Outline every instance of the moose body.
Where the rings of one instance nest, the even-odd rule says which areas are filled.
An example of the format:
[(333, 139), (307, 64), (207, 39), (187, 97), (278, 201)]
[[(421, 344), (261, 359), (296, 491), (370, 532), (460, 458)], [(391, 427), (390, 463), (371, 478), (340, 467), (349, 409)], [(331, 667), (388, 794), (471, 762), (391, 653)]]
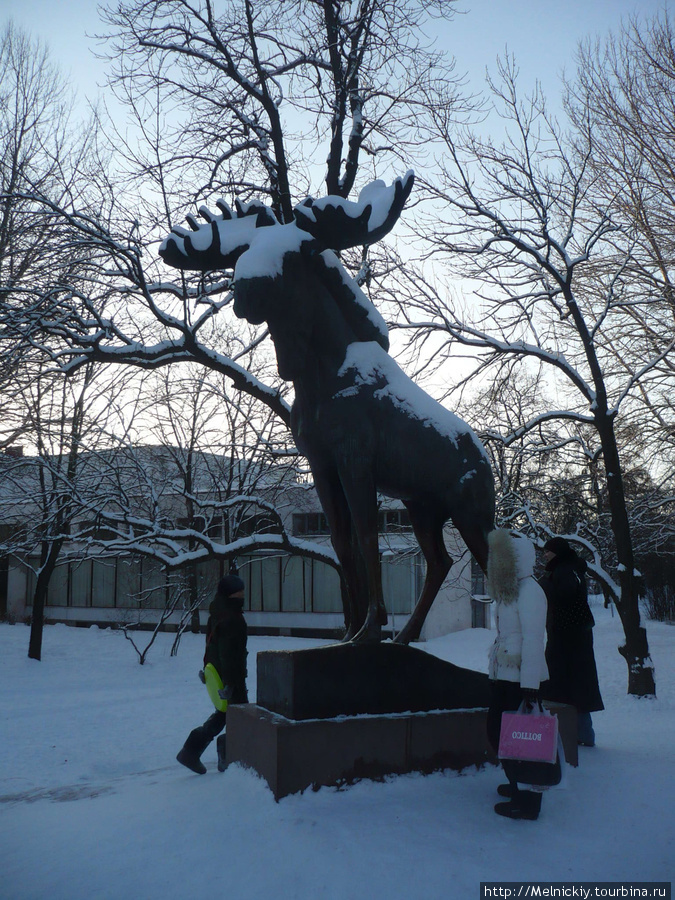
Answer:
[[(386, 328), (376, 311), (349, 278), (327, 246), (347, 246), (343, 227), (340, 238), (331, 227), (331, 241), (317, 237), (313, 221), (307, 222), (307, 205), (296, 215), (297, 225), (276, 225), (279, 230), (295, 228), (299, 236), (260, 226), (261, 243), (239, 252), (234, 281), (234, 313), (256, 325), (266, 321), (275, 347), (280, 377), (293, 382), (295, 396), (290, 425), (299, 451), (308, 458), (318, 495), (330, 526), (332, 543), (343, 570), (347, 639), (379, 640), (387, 617), (383, 602), (378, 537), (378, 493), (400, 500), (409, 512), (412, 527), (428, 566), (425, 581), (414, 612), (397, 640), (404, 642), (415, 639), (452, 563), (443, 539), (443, 526), (450, 519), (483, 569), (487, 563), (487, 535), (494, 525), (494, 489), (488, 455), (470, 428), (414, 384), (389, 355)], [(398, 181), (393, 204), (377, 233), (394, 222), (413, 183), (409, 174), (405, 187)], [(171, 247), (168, 238), (160, 252), (170, 263), (197, 269), (185, 246)], [(335, 198), (339, 205), (327, 216), (345, 220), (346, 201)], [(219, 232), (217, 251), (230, 265)], [(225, 268), (200, 258), (200, 268)], [(178, 235), (190, 250), (190, 235), (179, 230)], [(367, 218), (363, 210), (357, 210), (361, 227)]]

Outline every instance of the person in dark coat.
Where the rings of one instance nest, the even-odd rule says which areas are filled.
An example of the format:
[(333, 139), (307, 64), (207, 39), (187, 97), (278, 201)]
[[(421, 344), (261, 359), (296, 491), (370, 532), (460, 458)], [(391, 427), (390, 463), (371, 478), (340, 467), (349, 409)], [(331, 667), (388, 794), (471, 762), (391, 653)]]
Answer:
[(548, 601), (546, 659), (549, 671), (549, 681), (543, 685), (542, 694), (547, 699), (576, 706), (578, 717), (578, 740), (581, 745), (594, 747), (595, 741), (591, 713), (604, 709), (599, 687), (593, 644), (594, 619), (588, 603), (586, 577), (587, 565), (564, 538), (554, 537), (544, 545), (546, 563), (545, 574), (539, 579)]
[[(215, 598), (210, 604), (206, 635), (206, 645), (204, 657), (204, 666), (211, 662), (223, 681), (222, 697), (228, 700), (228, 705), (248, 702), (246, 683), (247, 669), (247, 625), (243, 615), (244, 583), (237, 575), (227, 575), (219, 582)], [(206, 748), (217, 735), (218, 771), (225, 771), (225, 735), (220, 734), (226, 726), (227, 713), (216, 710), (203, 724), (192, 731), (177, 755), (176, 760), (199, 775), (207, 772), (200, 758)]]

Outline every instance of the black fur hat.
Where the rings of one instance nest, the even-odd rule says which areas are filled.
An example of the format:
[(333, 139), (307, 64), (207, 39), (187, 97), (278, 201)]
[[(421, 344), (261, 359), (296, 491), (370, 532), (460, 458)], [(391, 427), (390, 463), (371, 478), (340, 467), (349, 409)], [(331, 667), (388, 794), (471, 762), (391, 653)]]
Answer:
[(234, 594), (245, 590), (245, 586), (244, 582), (239, 576), (231, 574), (223, 577), (219, 582), (217, 588), (217, 596), (223, 598), (227, 598)]
[(544, 549), (553, 553), (562, 559), (577, 557), (576, 553), (567, 540), (561, 537), (553, 537), (544, 544)]

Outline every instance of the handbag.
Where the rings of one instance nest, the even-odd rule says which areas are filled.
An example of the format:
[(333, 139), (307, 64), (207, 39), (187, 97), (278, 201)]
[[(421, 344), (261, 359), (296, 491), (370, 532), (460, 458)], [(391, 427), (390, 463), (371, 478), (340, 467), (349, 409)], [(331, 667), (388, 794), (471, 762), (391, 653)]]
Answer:
[(500, 759), (508, 759), (552, 763), (556, 761), (558, 730), (558, 717), (545, 710), (538, 704), (527, 712), (524, 701), (516, 712), (505, 711), (502, 715), (498, 755)]
[(529, 712), (525, 710), (523, 702), (517, 712), (503, 712), (502, 717), (498, 755), (508, 778), (522, 784), (544, 787), (550, 787), (559, 784), (562, 778), (562, 769), (558, 746), (558, 721), (556, 716), (542, 709), (539, 704)]

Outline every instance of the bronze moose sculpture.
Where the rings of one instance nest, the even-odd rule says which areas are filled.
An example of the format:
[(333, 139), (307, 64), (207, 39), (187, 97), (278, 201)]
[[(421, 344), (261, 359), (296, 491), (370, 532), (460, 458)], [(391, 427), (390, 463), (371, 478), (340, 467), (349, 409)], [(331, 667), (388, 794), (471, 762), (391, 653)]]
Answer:
[(332, 543), (344, 573), (346, 640), (379, 641), (387, 616), (383, 600), (378, 539), (378, 492), (403, 502), (428, 568), (422, 591), (409, 621), (396, 639), (404, 644), (417, 638), (426, 616), (453, 562), (444, 545), (443, 528), (450, 519), (483, 570), (487, 564), (487, 535), (494, 526), (494, 485), (488, 456), (470, 427), (416, 386), (388, 354), (388, 332), (382, 317), (345, 271), (334, 251), (376, 242), (394, 226), (411, 191), (414, 176), (411, 172), (388, 187), (378, 180), (365, 187), (355, 203), (333, 196), (307, 201), (294, 208), (294, 222), (281, 225), (270, 209), (258, 201), (236, 205), (236, 212), (218, 200), (219, 216), (202, 207), (203, 224), (188, 216), (189, 230), (176, 227), (160, 246), (160, 256), (172, 267), (203, 271), (233, 268), (234, 314), (256, 325), (266, 321), (275, 346), (279, 375), (295, 385), (290, 425), (299, 451), (309, 460), (317, 493), (330, 526)]

